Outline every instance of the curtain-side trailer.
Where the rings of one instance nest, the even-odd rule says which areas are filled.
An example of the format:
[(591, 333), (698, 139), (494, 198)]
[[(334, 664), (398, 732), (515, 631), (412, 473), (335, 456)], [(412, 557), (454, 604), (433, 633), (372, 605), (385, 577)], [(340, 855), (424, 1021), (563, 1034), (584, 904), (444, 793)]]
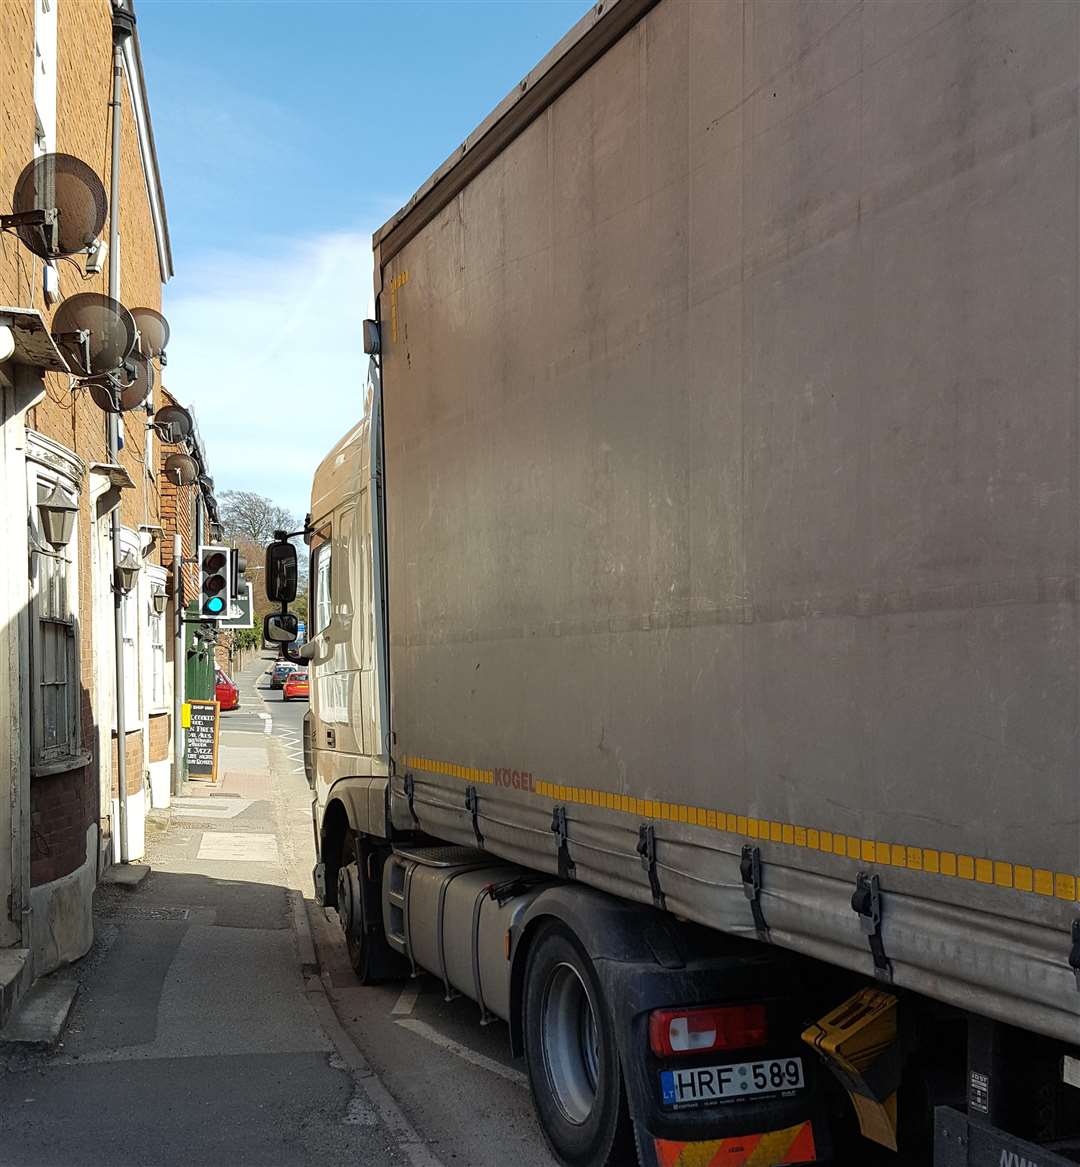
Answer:
[(873, 1142), (944, 1164), (1080, 1161), (1080, 414), (1078, 410), (1080, 5), (1050, 2), (622, 0), (597, 5), (377, 234), (368, 415), (319, 468), (310, 515), (312, 704), (306, 743), (320, 841), (319, 896), (338, 910), (363, 979), (424, 967), (511, 1024), (547, 1139), (565, 1164), (674, 1163), (738, 1161), (735, 1142), (773, 1137), (753, 1163), (869, 1162), (846, 1141), (845, 1117)]

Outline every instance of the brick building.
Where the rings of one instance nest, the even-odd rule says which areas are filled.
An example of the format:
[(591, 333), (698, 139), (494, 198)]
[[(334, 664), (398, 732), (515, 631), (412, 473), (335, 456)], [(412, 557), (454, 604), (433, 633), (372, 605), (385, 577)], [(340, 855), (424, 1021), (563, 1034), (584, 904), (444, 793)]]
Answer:
[[(127, 858), (138, 859), (143, 851), (145, 814), (153, 802), (168, 798), (172, 752), (172, 622), (168, 602), (171, 539), (180, 495), (160, 470), (167, 452), (150, 424), (154, 410), (166, 400), (161, 362), (155, 362), (155, 383), (144, 403), (121, 416), (118, 457), (111, 459), (106, 414), (69, 372), (48, 328), (62, 300), (78, 292), (111, 292), (105, 266), (96, 274), (88, 256), (45, 262), (7, 230), (0, 234), (0, 585), (0, 969), (0, 1019), (29, 980), (85, 953), (92, 939), (91, 895), (100, 873), (119, 858), (117, 751), (126, 758)], [(131, 0), (5, 0), (0, 42), (0, 213), (6, 213), (21, 168), (38, 155), (57, 152), (82, 159), (110, 190), (114, 28), (122, 59), (119, 197), (108, 209), (118, 231), (114, 296), (129, 308), (161, 309), (162, 287), (172, 274), (172, 257), (137, 36), (131, 29)], [(114, 511), (119, 515), (122, 556), (135, 582), (120, 600), (125, 724), (117, 727), (114, 562), (110, 528)], [(211, 483), (181, 489), (183, 507), (212, 513)], [(50, 541), (49, 515), (67, 509), (75, 516), (67, 543)]]

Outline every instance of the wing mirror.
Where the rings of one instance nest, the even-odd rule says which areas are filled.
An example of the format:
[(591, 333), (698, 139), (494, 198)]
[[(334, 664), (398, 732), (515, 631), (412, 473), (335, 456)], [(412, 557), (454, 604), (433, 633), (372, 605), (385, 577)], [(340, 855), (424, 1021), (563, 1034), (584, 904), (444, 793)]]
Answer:
[(288, 644), (294, 642), (298, 636), (298, 618), (294, 613), (271, 613), (264, 616), (263, 635), (264, 641), (281, 644)]
[(287, 541), (277, 541), (267, 546), (265, 566), (265, 585), (267, 597), (271, 602), (288, 604), (295, 600), (297, 592), (297, 555), (295, 547)]

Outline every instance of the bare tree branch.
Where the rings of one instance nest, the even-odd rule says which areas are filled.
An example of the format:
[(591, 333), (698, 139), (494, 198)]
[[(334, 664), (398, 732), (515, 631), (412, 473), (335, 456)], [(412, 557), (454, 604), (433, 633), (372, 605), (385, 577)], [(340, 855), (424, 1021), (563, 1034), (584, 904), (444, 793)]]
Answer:
[(272, 540), (276, 530), (295, 530), (302, 524), (286, 509), (276, 504), (270, 499), (250, 491), (226, 490), (218, 494), (220, 515), (226, 538), (231, 543), (248, 542), (263, 547)]

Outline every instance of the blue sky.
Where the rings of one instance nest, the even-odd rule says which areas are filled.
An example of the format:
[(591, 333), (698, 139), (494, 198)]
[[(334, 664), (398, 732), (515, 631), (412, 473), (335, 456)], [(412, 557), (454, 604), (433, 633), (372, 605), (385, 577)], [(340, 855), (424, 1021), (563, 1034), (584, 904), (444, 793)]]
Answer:
[(306, 511), (312, 472), (324, 453), (360, 414), (365, 360), (360, 345), (360, 324), (371, 304), (370, 236), (589, 8), (583, 0), (444, 0), (440, 4), (405, 0), (137, 0), (139, 30), (177, 274), (166, 289), (165, 310), (172, 327), (166, 385), (196, 411), (218, 489), (255, 489), (301, 515)]

